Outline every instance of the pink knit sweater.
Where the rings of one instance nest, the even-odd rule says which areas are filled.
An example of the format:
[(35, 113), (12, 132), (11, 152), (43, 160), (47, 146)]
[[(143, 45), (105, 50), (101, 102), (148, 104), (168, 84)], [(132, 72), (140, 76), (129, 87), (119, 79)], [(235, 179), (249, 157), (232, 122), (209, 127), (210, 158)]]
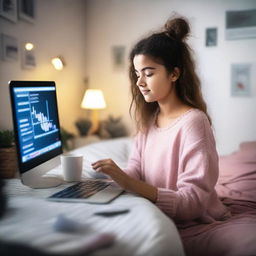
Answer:
[(136, 138), (127, 166), (124, 171), (134, 178), (139, 179), (158, 188), (158, 192), (156, 205), (168, 215), (179, 222), (182, 220), (193, 220), (198, 219), (207, 223), (223, 218), (228, 214), (227, 210), (218, 198), (214, 188), (218, 177), (218, 155), (216, 151), (215, 141), (210, 124), (206, 116), (202, 111), (195, 109), (190, 109), (169, 126), (164, 128), (160, 128), (153, 124), (150, 128), (147, 134), (139, 133)]

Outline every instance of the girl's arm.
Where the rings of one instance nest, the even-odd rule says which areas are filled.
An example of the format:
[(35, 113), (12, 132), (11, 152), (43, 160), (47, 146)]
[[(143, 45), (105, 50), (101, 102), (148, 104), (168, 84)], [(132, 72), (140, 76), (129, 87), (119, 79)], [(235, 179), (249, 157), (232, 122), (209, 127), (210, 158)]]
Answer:
[(118, 167), (112, 159), (103, 159), (105, 160), (100, 160), (92, 164), (93, 169), (98, 172), (102, 172), (108, 175), (109, 176), (117, 183), (123, 188), (128, 191), (135, 193), (141, 196), (146, 198), (155, 203), (157, 199), (157, 188), (142, 181), (135, 179), (134, 179), (128, 175)]

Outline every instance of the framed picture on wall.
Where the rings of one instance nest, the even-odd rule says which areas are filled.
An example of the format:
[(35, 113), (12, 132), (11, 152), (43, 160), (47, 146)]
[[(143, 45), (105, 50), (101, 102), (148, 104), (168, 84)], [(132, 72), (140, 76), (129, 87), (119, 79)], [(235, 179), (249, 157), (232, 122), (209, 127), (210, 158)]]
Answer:
[(206, 28), (206, 46), (217, 46), (217, 28)]
[(251, 96), (251, 87), (250, 83), (251, 71), (251, 64), (232, 64), (231, 67), (231, 96)]
[(256, 38), (256, 9), (248, 9), (250, 10), (227, 11), (226, 14), (226, 39), (228, 40), (243, 39), (252, 38)]
[(19, 50), (18, 45), (18, 41), (15, 37), (3, 34), (1, 34), (1, 51), (2, 59), (8, 61), (14, 61), (18, 60), (18, 54)]
[(32, 43), (23, 43), (22, 48), (21, 65), (22, 68), (25, 69), (34, 69), (36, 66), (36, 59), (35, 55), (34, 46)]
[(0, 17), (2, 17), (9, 20), (10, 21), (15, 22), (13, 23), (17, 22), (17, 0), (0, 0)]
[(18, 15), (20, 19), (27, 21), (27, 22), (34, 23), (35, 19), (35, 0), (18, 0)]
[(113, 69), (116, 70), (122, 70), (125, 66), (125, 46), (112, 46), (112, 53)]

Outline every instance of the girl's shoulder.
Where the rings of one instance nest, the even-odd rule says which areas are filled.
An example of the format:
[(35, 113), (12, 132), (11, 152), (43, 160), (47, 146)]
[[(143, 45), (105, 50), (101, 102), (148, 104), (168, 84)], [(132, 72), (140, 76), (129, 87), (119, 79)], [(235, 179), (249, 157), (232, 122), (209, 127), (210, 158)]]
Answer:
[(206, 114), (202, 111), (198, 109), (192, 109), (188, 114), (183, 120), (183, 122), (181, 125), (183, 133), (186, 137), (190, 137), (197, 140), (201, 139), (205, 137), (212, 132), (212, 129), (210, 123)]
[(199, 123), (203, 122), (208, 121), (207, 115), (202, 111), (198, 109), (194, 108), (193, 108), (189, 110), (188, 109), (187, 115), (184, 116), (184, 121), (188, 123)]
[(205, 126), (205, 123), (209, 123), (207, 116), (204, 112), (198, 109), (194, 108), (191, 108), (185, 112), (181, 115), (175, 120), (174, 125), (177, 129), (182, 129), (183, 131), (190, 127), (200, 127)]
[(206, 115), (203, 111), (200, 110), (195, 108), (191, 108), (178, 117), (175, 121), (170, 124), (169, 126), (162, 128), (157, 127), (154, 122), (153, 122), (147, 130), (143, 132), (144, 131), (139, 131), (136, 135), (137, 140), (141, 141), (146, 140), (148, 136), (152, 134), (159, 133), (185, 133), (189, 130), (201, 130), (205, 128), (205, 126), (209, 126), (210, 128), (210, 124)]

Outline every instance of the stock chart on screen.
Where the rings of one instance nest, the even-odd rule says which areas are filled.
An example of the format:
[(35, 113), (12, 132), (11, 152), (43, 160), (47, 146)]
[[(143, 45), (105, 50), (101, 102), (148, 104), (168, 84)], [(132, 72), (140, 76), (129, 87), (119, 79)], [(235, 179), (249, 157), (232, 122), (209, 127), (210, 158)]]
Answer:
[(56, 88), (50, 86), (41, 88), (35, 87), (19, 88), (15, 88), (15, 109), (18, 122), (18, 135), (20, 144), (22, 151), (22, 162), (25, 162), (49, 151), (53, 149), (61, 146), (61, 142), (58, 133), (59, 130), (57, 116), (57, 111), (56, 107), (57, 105), (55, 93)]

